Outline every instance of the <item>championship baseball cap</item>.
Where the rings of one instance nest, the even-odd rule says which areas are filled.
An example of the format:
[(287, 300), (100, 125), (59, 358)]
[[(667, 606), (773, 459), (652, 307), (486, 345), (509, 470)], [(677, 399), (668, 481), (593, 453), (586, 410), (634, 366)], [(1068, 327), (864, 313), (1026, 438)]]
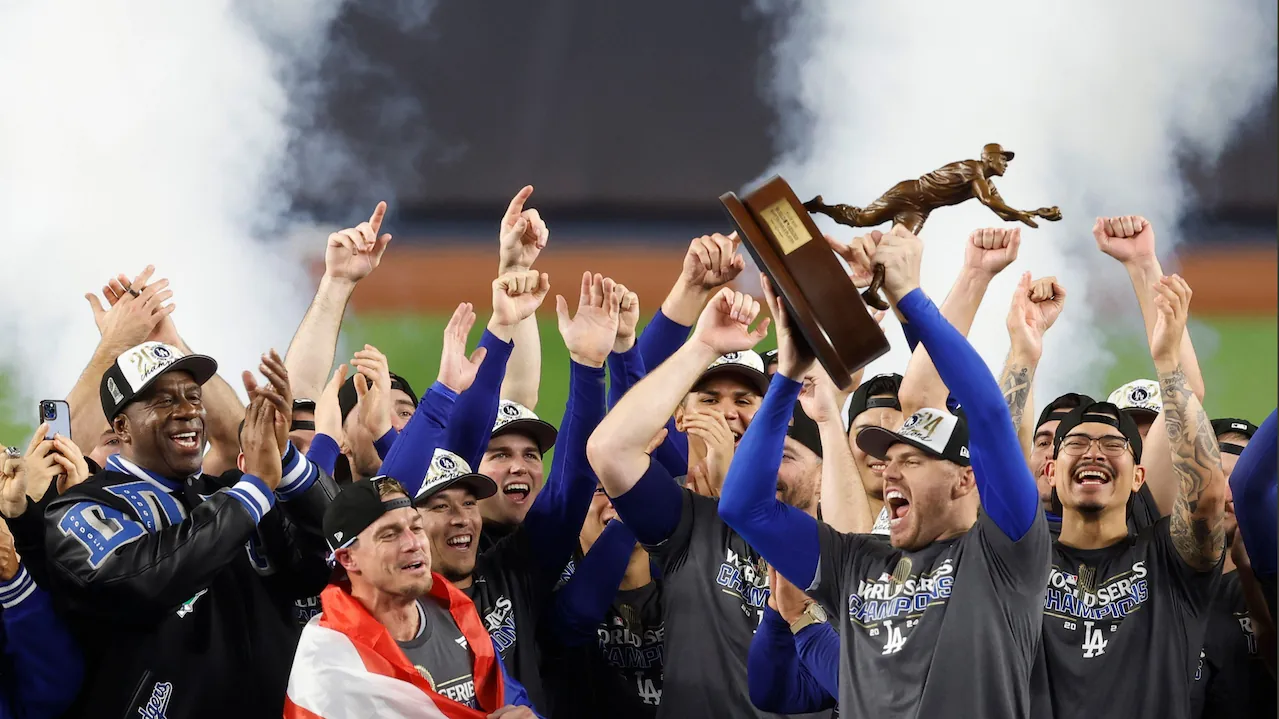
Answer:
[[(1248, 420), (1236, 418), (1218, 418), (1210, 421), (1215, 436), (1219, 438), (1226, 434), (1241, 434), (1250, 440), (1259, 428)], [(1219, 442), (1220, 450), (1232, 454), (1241, 454), (1244, 446), (1234, 443), (1223, 443)]]
[(1067, 393), (1058, 397), (1051, 402), (1042, 410), (1035, 427), (1037, 429), (1049, 421), (1064, 419), (1072, 410), (1080, 406), (1095, 404), (1095, 400), (1086, 395), (1077, 393)]
[(1158, 383), (1152, 380), (1138, 379), (1123, 385), (1110, 394), (1107, 401), (1126, 413), (1134, 416), (1134, 419), (1148, 419), (1152, 420), (1162, 411), (1162, 400), (1161, 393)]
[(854, 419), (863, 412), (873, 408), (888, 407), (899, 410), (901, 409), (898, 395), (903, 378), (900, 374), (891, 373), (878, 375), (860, 384), (850, 397), (847, 407), (845, 427), (850, 429)]
[(553, 425), (541, 419), (531, 410), (519, 403), (509, 400), (501, 400), (491, 434), (491, 438), (513, 433), (525, 435), (533, 439), (541, 453), (545, 454), (555, 443), (557, 436), (557, 430)]
[(413, 501), (416, 505), (439, 492), (458, 486), (468, 489), (473, 493), (476, 499), (485, 499), (497, 493), (497, 485), (491, 478), (473, 471), (467, 462), (458, 455), (443, 448), (436, 448), (426, 475), (416, 496)]
[[(358, 402), (358, 395), (355, 385), (355, 375), (351, 374), (339, 389), (338, 397), (343, 424)], [(418, 398), (409, 384), (405, 379), (394, 373), (390, 373), (392, 390), (399, 389), (407, 394), (415, 408), (419, 402)]]
[(1142, 438), (1135, 420), (1128, 413), (1112, 402), (1094, 402), (1074, 408), (1060, 421), (1054, 436), (1053, 457), (1059, 456), (1061, 443), (1068, 434), (1081, 424), (1088, 423), (1098, 423), (1105, 424), (1119, 430), (1128, 441), (1136, 463), (1140, 464), (1143, 448)]
[(726, 354), (713, 361), (699, 377), (694, 389), (709, 379), (720, 376), (729, 376), (738, 379), (762, 396), (766, 394), (770, 379), (765, 370), (764, 362), (761, 356), (752, 350), (745, 350)]
[(185, 371), (191, 373), (198, 385), (203, 385), (217, 373), (217, 362), (207, 355), (187, 354), (173, 345), (150, 341), (135, 346), (119, 355), (103, 376), (100, 387), (100, 398), (106, 419), (110, 422), (131, 402), (153, 384), (158, 377), (170, 371)]
[(354, 482), (341, 489), (326, 509), (322, 521), (322, 528), (330, 553), (349, 546), (357, 539), (358, 535), (384, 514), (396, 509), (413, 507), (413, 501), (406, 496), (385, 500), (380, 496), (382, 484), (387, 481), (395, 481), (383, 475), (364, 481)]
[(884, 460), (891, 445), (905, 443), (913, 446), (936, 458), (946, 460), (961, 466), (970, 466), (970, 458), (968, 444), (969, 434), (966, 420), (962, 415), (958, 416), (941, 409), (931, 408), (921, 408), (905, 420), (898, 430), (892, 431), (876, 426), (866, 426), (857, 434), (856, 441), (859, 447), (869, 455)]

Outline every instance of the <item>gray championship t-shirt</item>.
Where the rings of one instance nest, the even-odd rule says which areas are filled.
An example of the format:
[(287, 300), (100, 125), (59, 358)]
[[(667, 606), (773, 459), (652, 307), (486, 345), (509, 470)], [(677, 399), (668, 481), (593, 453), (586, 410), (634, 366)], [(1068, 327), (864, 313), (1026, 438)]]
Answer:
[(1246, 604), (1237, 570), (1222, 577), (1211, 605), (1205, 638), (1191, 688), (1192, 717), (1207, 719), (1230, 719), (1236, 717), (1276, 717), (1276, 679), (1268, 672)]
[(983, 511), (974, 526), (963, 535), (934, 543), (916, 552), (901, 551), (871, 534), (842, 534), (824, 524), (819, 525), (820, 566), (810, 593), (839, 624), (841, 640), (839, 714), (846, 719), (883, 719), (890, 717), (1024, 718), (1030, 716), (1030, 677), (1041, 630), (1044, 591), (1050, 560), (1050, 541), (1043, 513), (1038, 511), (1029, 532), (1014, 543)]
[(1118, 717), (1133, 719), (1190, 719), (1190, 685), (1198, 663), (1214, 587), (1220, 576), (1220, 564), (1211, 571), (1199, 572), (1185, 564), (1176, 551), (1169, 533), (1170, 519), (1165, 517), (1133, 536), (1104, 549), (1080, 550), (1054, 542), (1052, 569), (1043, 611), (1043, 649), (1052, 710), (1056, 719)]
[(445, 609), (429, 599), (421, 599), (418, 603), (421, 621), (421, 632), (414, 639), (397, 643), (410, 661), (436, 692), (466, 706), (476, 709), (480, 708), (476, 695), (473, 674), (473, 659), (468, 644), (452, 617)]
[(746, 666), (751, 640), (761, 620), (769, 593), (767, 566), (755, 551), (718, 517), (718, 501), (684, 490), (680, 521), (672, 535), (659, 545), (645, 547), (662, 571), (662, 604), (666, 646), (662, 693), (657, 716), (666, 719), (686, 719), (694, 717), (768, 718), (782, 716), (759, 711), (750, 702)]

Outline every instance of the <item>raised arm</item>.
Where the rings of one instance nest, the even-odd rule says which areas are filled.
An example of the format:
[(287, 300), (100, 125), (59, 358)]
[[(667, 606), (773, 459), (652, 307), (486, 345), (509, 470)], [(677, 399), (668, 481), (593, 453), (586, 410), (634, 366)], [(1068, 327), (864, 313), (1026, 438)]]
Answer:
[(725, 480), (718, 509), (720, 517), (785, 578), (798, 587), (811, 587), (819, 564), (819, 551), (816, 519), (776, 499), (777, 476), (781, 463), (786, 432), (802, 387), (802, 377), (810, 371), (814, 361), (806, 347), (794, 341), (789, 320), (781, 300), (775, 295), (767, 278), (761, 272), (761, 281), (771, 314), (776, 323), (778, 339), (778, 369), (760, 406), (740, 442)]
[(449, 422), (445, 446), (477, 468), (489, 441), (500, 401), (500, 390), (514, 346), (513, 339), (519, 322), (532, 316), (545, 298), (550, 288), (548, 275), (529, 270), (503, 274), (492, 283), (493, 314), (478, 344), (487, 352), (474, 383), (468, 390), (460, 394)]
[[(1154, 286), (1164, 275), (1156, 253), (1156, 236), (1152, 225), (1141, 216), (1124, 216), (1097, 219), (1092, 231), (1098, 247), (1104, 253), (1121, 262), (1129, 276), (1143, 317), (1148, 341), (1153, 341), (1153, 334), (1158, 315), (1154, 302)], [(1180, 489), (1176, 474), (1170, 463), (1171, 451), (1167, 443), (1169, 435), (1164, 425), (1166, 419), (1162, 413), (1155, 420), (1146, 436), (1142, 463), (1146, 470), (1147, 484), (1162, 515), (1167, 515), (1172, 511)], [(1187, 330), (1182, 336), (1178, 349), (1178, 358), (1188, 387), (1201, 404), (1204, 399), (1204, 381), (1190, 336)]]
[(427, 473), (436, 448), (443, 446), (447, 425), (457, 398), (473, 384), (485, 358), (486, 349), (479, 347), (468, 357), (466, 353), (467, 339), (476, 319), (472, 304), (460, 303), (444, 330), (439, 373), (436, 380), (427, 391), (401, 434), (383, 461), (382, 472), (400, 482), (411, 496), (415, 496)]
[(325, 253), (325, 270), (315, 296), (289, 346), (285, 360), (291, 378), (295, 397), (316, 398), (325, 384), (334, 363), (338, 336), (346, 307), (358, 282), (366, 277), (378, 266), (391, 238), (389, 234), (379, 234), (387, 208), (386, 202), (379, 202), (368, 220), (354, 227), (331, 233), (328, 238)]
[(581, 646), (597, 642), (597, 629), (604, 618), (623, 581), (636, 541), (634, 534), (622, 522), (614, 520), (609, 522), (599, 537), (577, 564), (574, 572), (565, 584), (555, 592), (550, 618), (552, 628), (551, 637), (566, 646)]
[(823, 368), (814, 364), (805, 377), (799, 399), (805, 414), (817, 424), (822, 448), (822, 461), (820, 499), (823, 520), (838, 531), (846, 533), (869, 533), (873, 528), (875, 518), (872, 513), (863, 484), (852, 455), (842, 417), (842, 402), (833, 383)]
[(969, 427), (980, 428), (970, 435), (971, 461), (982, 505), (986, 513), (1011, 540), (1018, 541), (1027, 533), (1040, 511), (1038, 489), (1021, 453), (1017, 435), (999, 387), (983, 360), (964, 337), (947, 322), (919, 286), (919, 270), (923, 243), (899, 224), (878, 245), (873, 259), (885, 265), (885, 290), (890, 300), (917, 331), (921, 342), (936, 360), (937, 370), (964, 410)]
[(1030, 273), (1024, 273), (1014, 292), (1006, 322), (1010, 338), (1010, 350), (1000, 377), (999, 384), (1017, 432), (1024, 457), (1029, 461), (1032, 451), (1035, 417), (1033, 410), (1032, 388), (1036, 369), (1042, 356), (1044, 334), (1056, 320), (1064, 306), (1066, 292), (1053, 276), (1031, 282)]
[[(986, 228), (971, 233), (966, 243), (964, 264), (941, 308), (941, 314), (960, 334), (966, 336), (992, 279), (1016, 259), (1020, 245), (1020, 229)], [(916, 347), (903, 377), (899, 397), (904, 417), (923, 407), (945, 407), (949, 392), (926, 348)]]
[(142, 288), (137, 296), (121, 287), (119, 293), (112, 289), (112, 283), (119, 287), (119, 280), (112, 280), (102, 290), (110, 306), (105, 309), (97, 295), (90, 293), (85, 295), (91, 307), (101, 338), (88, 364), (66, 397), (71, 413), (72, 439), (91, 452), (108, 425), (101, 406), (100, 387), (103, 375), (123, 352), (152, 338), (157, 329), (175, 309), (173, 304), (167, 304), (172, 296), (167, 280), (163, 279), (147, 284), (155, 268), (149, 265), (127, 286)]
[[(536, 209), (524, 209), (534, 189), (530, 184), (522, 188), (510, 202), (500, 224), (499, 235), (499, 276), (514, 272), (525, 272), (532, 269), (534, 262), (549, 241), (549, 230)], [(541, 367), (541, 346), (536, 314), (532, 314), (519, 322), (513, 332), (514, 347), (500, 391), (500, 398), (514, 401), (532, 410), (536, 407), (539, 395)]]
[[(1154, 306), (1158, 315), (1151, 337), (1151, 352), (1160, 383), (1163, 405), (1162, 417), (1171, 456), (1171, 465), (1179, 486), (1170, 525), (1170, 534), (1176, 550), (1186, 564), (1199, 571), (1210, 571), (1221, 559), (1225, 545), (1224, 518), (1226, 482), (1220, 459), (1220, 450), (1209, 420), (1198, 398), (1191, 388), (1181, 361), (1181, 347), (1192, 293), (1188, 285), (1177, 275), (1161, 278), (1154, 286)], [(1143, 451), (1143, 461), (1150, 448)]]
[[(706, 367), (718, 357), (729, 352), (750, 349), (766, 335), (768, 321), (764, 320), (753, 332), (748, 328), (758, 312), (758, 304), (748, 296), (725, 288), (718, 293), (703, 311), (693, 336), (667, 361), (652, 371), (606, 415), (590, 438), (587, 449), (590, 463), (623, 519), (642, 542), (652, 545), (671, 533), (679, 519), (680, 490), (669, 479), (669, 474), (650, 467), (650, 458), (646, 450)], [(647, 474), (651, 475), (654, 496), (647, 492), (631, 493)]]
[(585, 273), (576, 315), (570, 319), (566, 299), (556, 296), (559, 329), (570, 355), (569, 380), (569, 398), (559, 432), (556, 449), (547, 481), (526, 516), (523, 525), (537, 551), (535, 555), (546, 573), (558, 577), (578, 544), (578, 536), (598, 481), (590, 469), (586, 449), (588, 439), (605, 415), (605, 361), (615, 341), (619, 318), (620, 291), (611, 279)]
[(646, 367), (637, 343), (636, 330), (640, 313), (639, 295), (627, 289), (624, 285), (618, 284), (622, 297), (619, 307), (618, 329), (612, 349), (607, 360), (609, 379), (607, 407), (612, 408), (622, 396), (643, 378), (646, 373)]

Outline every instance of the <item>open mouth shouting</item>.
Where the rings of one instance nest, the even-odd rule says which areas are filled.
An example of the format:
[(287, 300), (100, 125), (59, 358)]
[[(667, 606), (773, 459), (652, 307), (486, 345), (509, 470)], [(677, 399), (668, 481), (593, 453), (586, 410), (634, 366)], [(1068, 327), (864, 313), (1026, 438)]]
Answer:
[(885, 491), (885, 503), (889, 512), (890, 526), (895, 527), (910, 514), (910, 502), (900, 489), (892, 488)]
[(513, 481), (505, 484), (502, 489), (503, 495), (517, 505), (522, 505), (527, 501), (531, 492), (531, 484), (524, 481)]
[(426, 572), (426, 563), (420, 560), (419, 561), (411, 562), (402, 565), (400, 569), (405, 572), (413, 574), (421, 574)]

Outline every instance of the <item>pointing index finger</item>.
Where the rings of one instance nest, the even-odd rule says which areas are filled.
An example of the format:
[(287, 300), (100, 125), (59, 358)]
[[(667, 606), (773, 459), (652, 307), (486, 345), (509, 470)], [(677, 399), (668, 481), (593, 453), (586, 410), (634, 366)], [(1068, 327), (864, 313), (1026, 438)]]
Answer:
[(387, 209), (387, 203), (384, 201), (380, 201), (375, 208), (369, 220), (370, 227), (375, 238), (377, 237)]
[(505, 218), (508, 222), (511, 222), (522, 213), (525, 203), (533, 192), (534, 188), (530, 185), (526, 185), (515, 195), (508, 206)]

